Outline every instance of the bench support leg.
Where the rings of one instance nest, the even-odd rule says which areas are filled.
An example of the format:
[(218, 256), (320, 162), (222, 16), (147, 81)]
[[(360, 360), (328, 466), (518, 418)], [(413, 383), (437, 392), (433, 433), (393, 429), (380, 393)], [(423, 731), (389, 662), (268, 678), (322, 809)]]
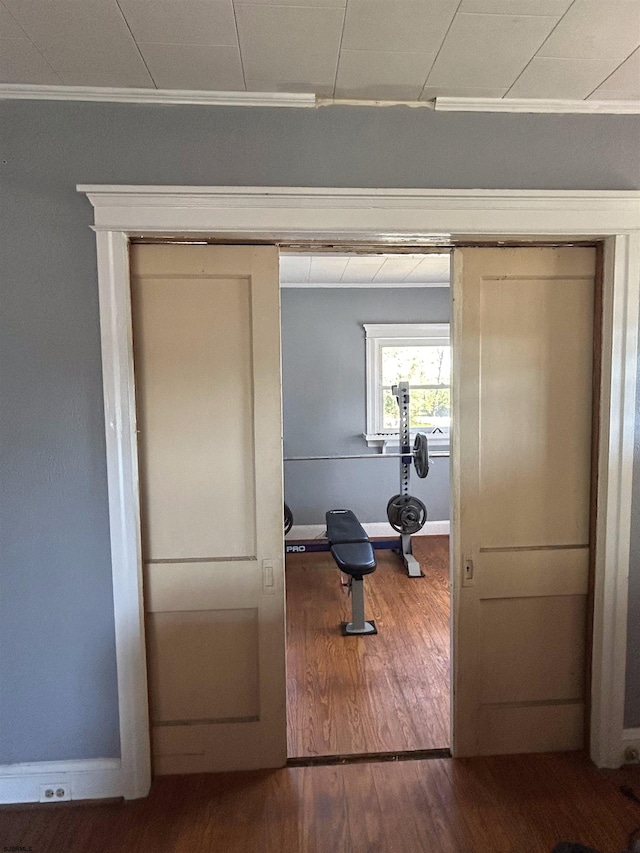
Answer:
[(352, 600), (352, 621), (347, 623), (341, 623), (342, 633), (344, 636), (351, 635), (365, 635), (378, 634), (373, 620), (365, 621), (364, 598), (364, 583), (362, 578), (357, 579), (353, 578), (350, 585)]

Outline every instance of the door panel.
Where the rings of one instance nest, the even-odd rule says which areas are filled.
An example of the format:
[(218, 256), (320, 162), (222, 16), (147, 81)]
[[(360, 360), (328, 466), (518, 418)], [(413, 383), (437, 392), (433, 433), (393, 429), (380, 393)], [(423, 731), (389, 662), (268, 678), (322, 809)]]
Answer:
[(579, 748), (583, 741), (587, 599), (588, 594), (595, 249), (567, 248), (465, 249), (454, 252), (454, 350), (457, 360), (455, 453), (460, 482), (453, 502), (458, 539), (452, 546), (458, 590), (455, 631), (456, 650), (454, 748), (458, 755)]
[(146, 274), (134, 277), (134, 315), (137, 319), (135, 347), (139, 424), (142, 436), (144, 483), (144, 550), (149, 560), (203, 557), (221, 552), (227, 556), (246, 556), (255, 554), (255, 466), (253, 440), (253, 423), (250, 279), (154, 277)]
[[(585, 596), (559, 595), (541, 595), (509, 598), (482, 599), (482, 615), (479, 642), (482, 665), (481, 705), (504, 704), (514, 702), (545, 702), (551, 697), (558, 701), (581, 701), (584, 687), (584, 644), (581, 640), (585, 635)], [(541, 625), (553, 626), (553, 631), (540, 631)]]
[(278, 259), (276, 247), (132, 246), (132, 291), (148, 667), (153, 760), (155, 773), (182, 773), (279, 766), (286, 762), (280, 357)]
[[(257, 609), (241, 609), (227, 610), (213, 609), (150, 613), (147, 620), (147, 643), (149, 663), (150, 702), (156, 723), (172, 724), (205, 720), (259, 719), (258, 650)], [(234, 691), (211, 689), (234, 681)], [(206, 654), (202, 653), (203, 648), (210, 651)]]
[(583, 747), (583, 726), (584, 706), (578, 702), (565, 704), (547, 704), (514, 706), (505, 704), (494, 707), (488, 706), (480, 706), (478, 718), (478, 742), (482, 744), (482, 754), (526, 753), (531, 752), (532, 733), (535, 733), (535, 751), (544, 752), (579, 750)]
[(480, 479), (483, 547), (576, 545), (588, 542), (591, 418), (582, 416), (591, 400), (592, 299), (582, 297), (591, 293), (589, 280), (572, 278), (558, 273), (549, 277), (521, 278), (514, 275), (497, 279), (483, 275), (479, 285), (480, 369), (481, 393), (479, 399), (480, 439)]

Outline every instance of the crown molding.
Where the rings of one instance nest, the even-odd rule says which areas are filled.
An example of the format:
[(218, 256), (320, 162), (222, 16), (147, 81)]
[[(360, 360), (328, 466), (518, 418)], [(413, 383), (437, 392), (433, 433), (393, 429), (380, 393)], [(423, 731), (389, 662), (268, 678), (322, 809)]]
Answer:
[(396, 100), (392, 99), (363, 99), (335, 98), (324, 96), (317, 96), (316, 103), (317, 107), (335, 106), (384, 107), (405, 106), (413, 108), (418, 108), (434, 110), (434, 99), (425, 100), (405, 99)]
[(314, 94), (257, 92), (231, 92), (184, 90), (158, 90), (138, 88), (83, 87), (75, 86), (15, 84), (0, 84), (0, 100), (51, 100), (122, 103), (180, 105), (278, 107), (314, 108), (316, 104), (316, 98)]
[(578, 100), (544, 99), (488, 98), (448, 97), (435, 97), (435, 111), (457, 111), (472, 112), (477, 111), (494, 112), (541, 113), (549, 113), (620, 114), (640, 114), (640, 100)]
[(449, 279), (437, 281), (409, 281), (391, 282), (382, 280), (380, 281), (360, 282), (341, 281), (335, 282), (287, 282), (281, 281), (280, 288), (311, 289), (324, 289), (328, 288), (345, 289), (356, 289), (361, 288), (368, 289), (391, 288), (448, 288), (450, 285)]
[(392, 106), (401, 105), (425, 108), (438, 111), (543, 113), (626, 114), (640, 114), (640, 100), (563, 100), (491, 98), (440, 97), (427, 101), (340, 100), (317, 96), (311, 93), (232, 92), (164, 89), (67, 86), (59, 85), (0, 84), (0, 100), (50, 100), (175, 105), (278, 107), (313, 108), (320, 106)]

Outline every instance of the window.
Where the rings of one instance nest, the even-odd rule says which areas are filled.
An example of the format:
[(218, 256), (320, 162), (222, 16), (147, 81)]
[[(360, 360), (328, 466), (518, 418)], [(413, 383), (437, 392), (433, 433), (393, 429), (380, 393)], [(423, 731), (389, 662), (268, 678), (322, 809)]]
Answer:
[(451, 414), (451, 388), (450, 384), (451, 350), (448, 324), (365, 324), (366, 348), (367, 416), (366, 440), (369, 446), (384, 447), (391, 443), (399, 428), (398, 405), (391, 389), (400, 380), (410, 381), (410, 426), (413, 433), (420, 431), (428, 433), (431, 446), (448, 446)]

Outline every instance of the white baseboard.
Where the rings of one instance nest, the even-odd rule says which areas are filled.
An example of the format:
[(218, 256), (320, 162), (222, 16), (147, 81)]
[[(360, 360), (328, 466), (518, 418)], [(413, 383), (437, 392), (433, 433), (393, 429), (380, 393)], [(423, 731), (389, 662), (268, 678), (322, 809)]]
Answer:
[[(98, 799), (118, 797), (124, 795), (121, 774), (121, 763), (119, 759), (89, 759), (57, 762), (42, 762), (6, 765), (0, 765), (0, 804), (8, 804), (41, 802), (42, 792), (45, 787), (60, 788), (65, 790), (64, 800)], [(54, 798), (51, 802), (61, 801)]]
[[(325, 537), (326, 525), (294, 525), (284, 539), (289, 540), (305, 540)], [(364, 523), (363, 526), (368, 536), (372, 537), (397, 537), (398, 533), (391, 526), (388, 522), (375, 522), (373, 523)], [(450, 531), (450, 523), (447, 519), (443, 521), (428, 521), (417, 535), (448, 535)]]
[[(624, 763), (637, 763), (640, 758), (640, 728), (631, 728), (623, 730), (623, 747)], [(630, 755), (627, 754), (627, 750), (632, 750), (635, 749), (638, 757), (634, 758)]]

